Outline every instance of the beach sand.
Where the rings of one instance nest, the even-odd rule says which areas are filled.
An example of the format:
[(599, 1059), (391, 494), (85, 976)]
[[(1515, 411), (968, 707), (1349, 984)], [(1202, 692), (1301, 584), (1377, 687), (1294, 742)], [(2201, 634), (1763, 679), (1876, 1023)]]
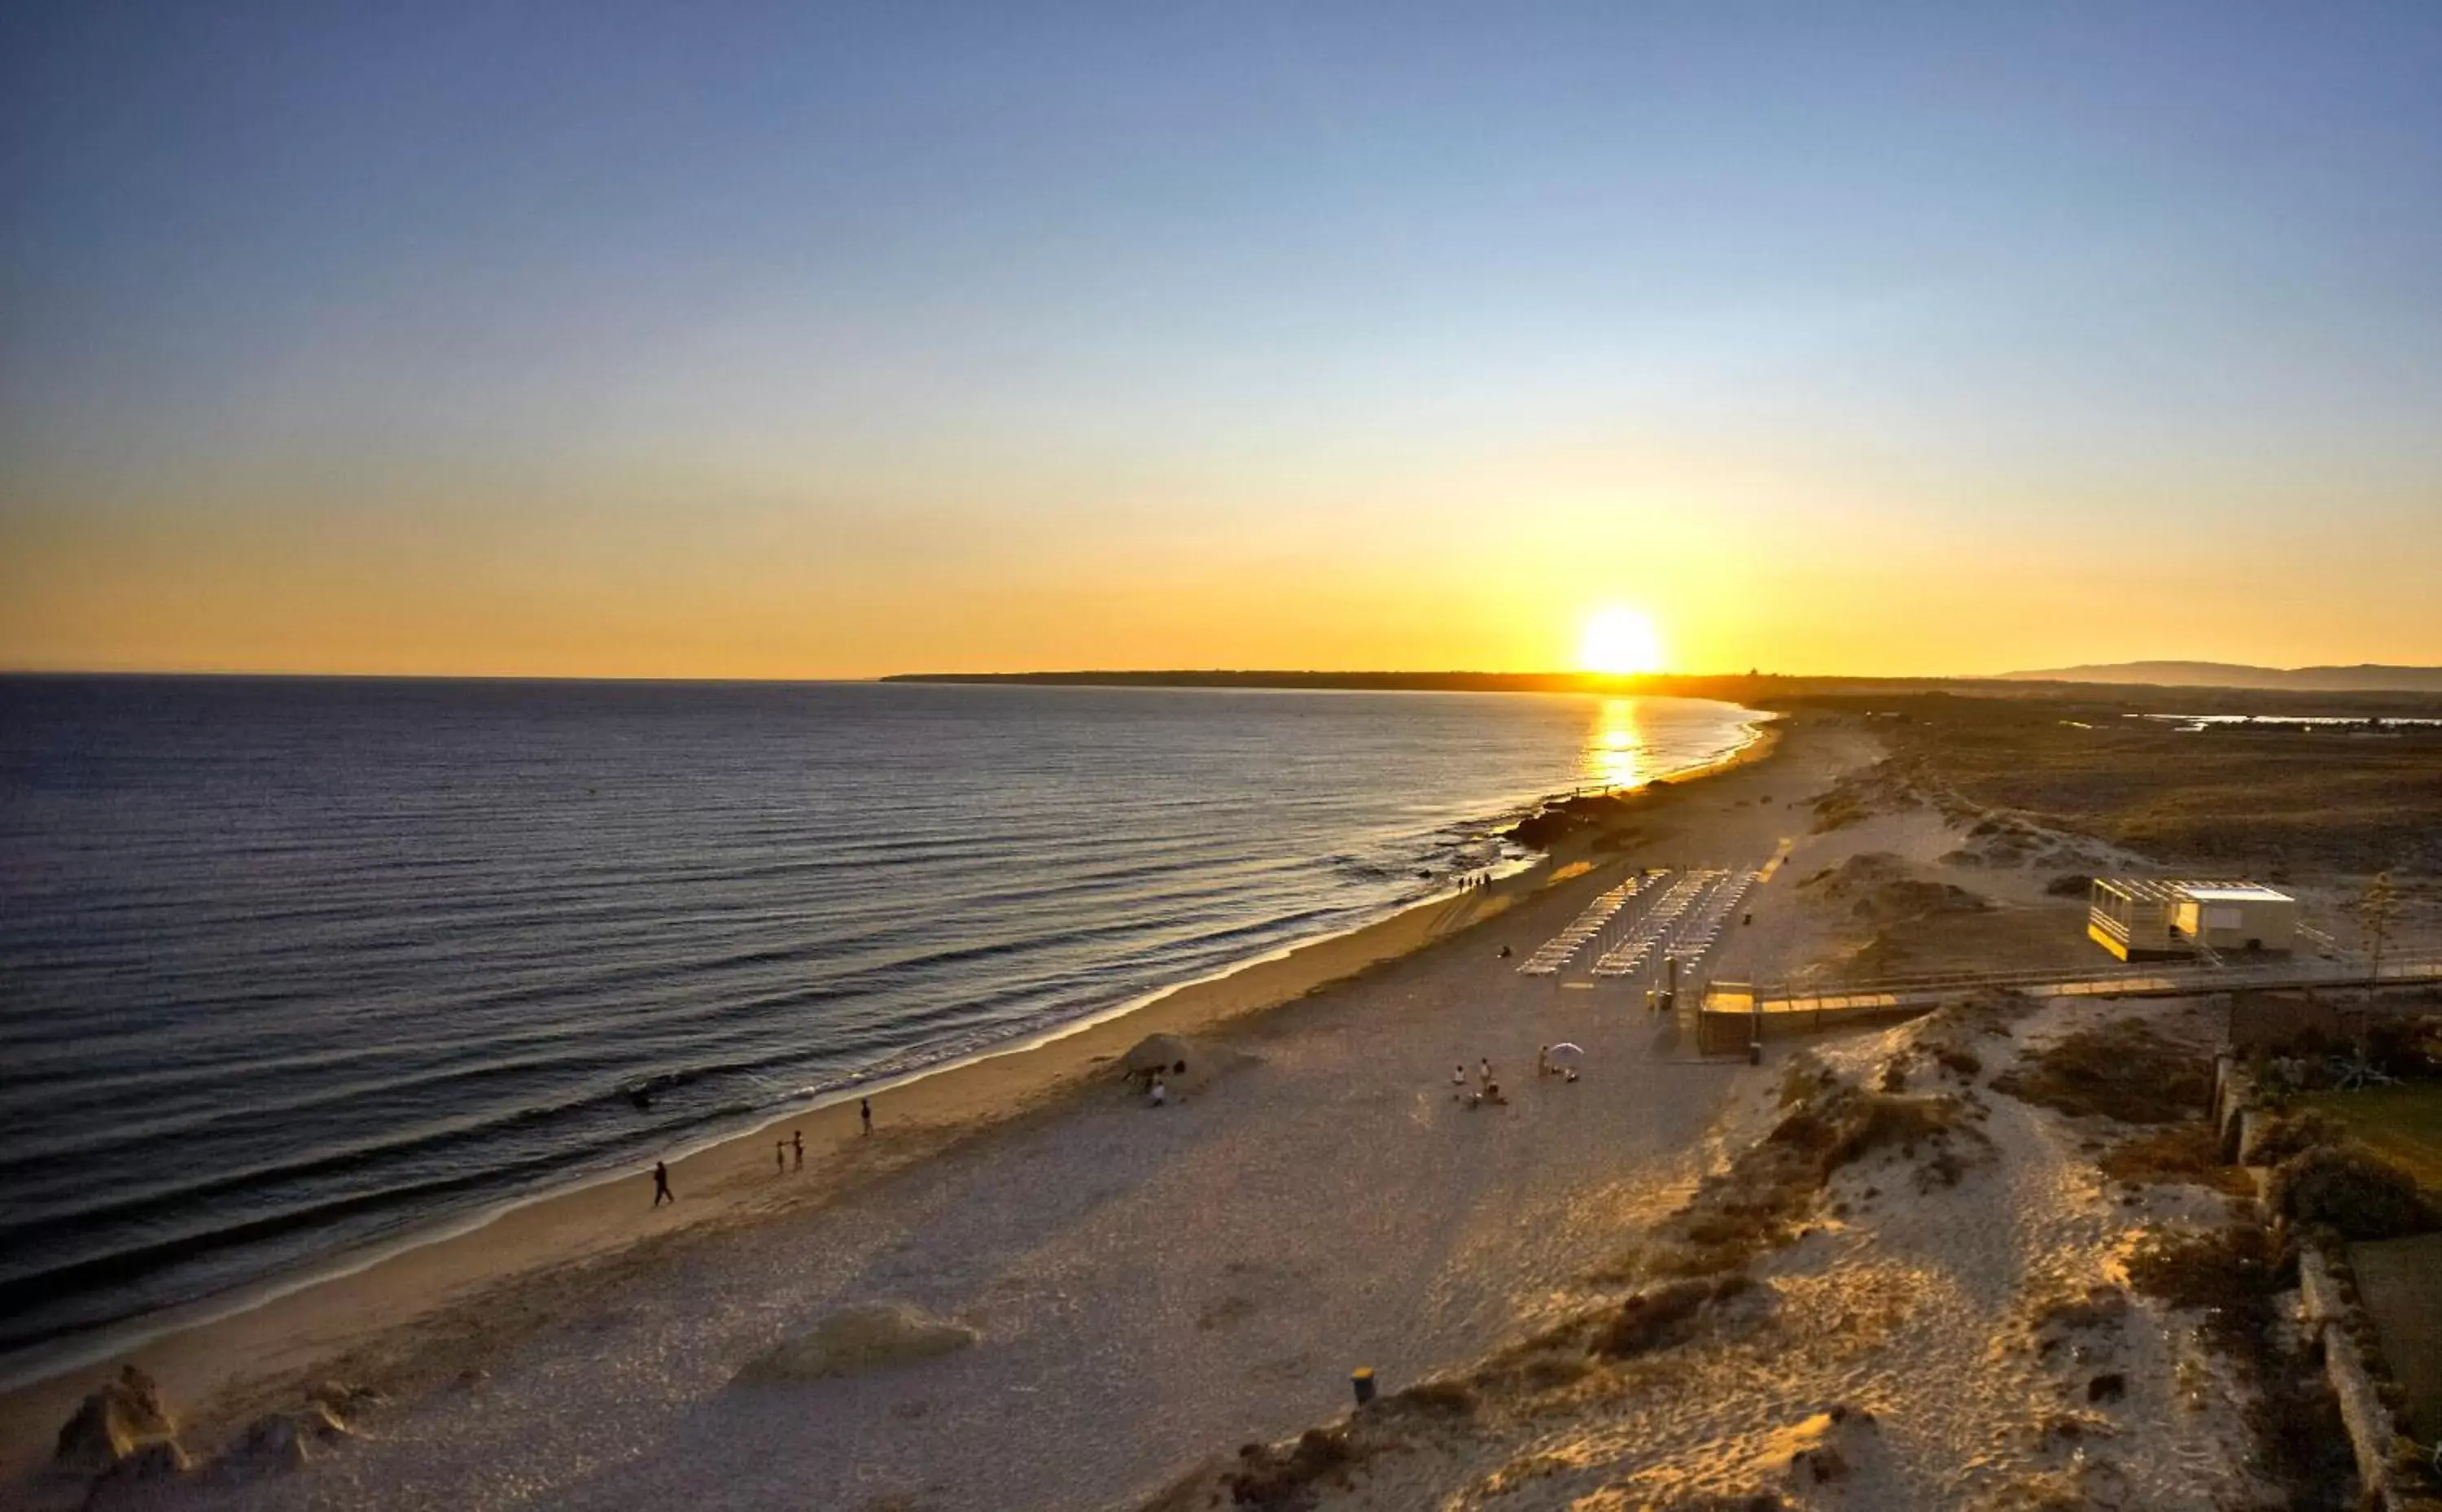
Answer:
[[(1670, 1028), (1613, 993), (1521, 977), (1497, 946), (1526, 955), (1630, 865), (1759, 865), (1805, 824), (1790, 807), (1873, 756), (1867, 739), (1813, 729), (1760, 747), (1723, 773), (1649, 795), (1613, 849), (1563, 846), (1547, 866), (1175, 993), (1121, 1017), (879, 1093), (875, 1135), (860, 1135), (852, 1102), (792, 1119), (673, 1163), (679, 1203), (654, 1211), (643, 1175), (566, 1193), (236, 1315), (167, 1334), (127, 1356), (157, 1377), (201, 1448), (322, 1377), (378, 1386), (392, 1401), (360, 1416), (363, 1436), (282, 1477), (196, 1477), (180, 1498), (196, 1505), (633, 1506), (714, 1496), (721, 1505), (1067, 1507), (1129, 1503), (1215, 1448), (1285, 1432), (1332, 1409), (1361, 1364), (1394, 1383), (1480, 1352), (1678, 1197), (1711, 1157), (1705, 1133), (1746, 1068), (1687, 1063)], [(739, 1365), (838, 1305), (906, 1301), (976, 1328), (977, 1347), (899, 1372), (782, 1387), (729, 1385)], [(1114, 1059), (1151, 1031), (1204, 1034), (1253, 1059), (1194, 1097), (1156, 1112), (1120, 1090)], [(21, 1473), (111, 1361), (9, 1394), (0, 1408), (7, 1468)], [(1471, 1112), (1450, 1099), (1450, 1066), (1489, 1056), (1512, 1103)], [(1576, 1086), (1531, 1075), (1539, 1044), (1583, 1043), (1595, 1066)], [(1768, 885), (1749, 942), (1765, 956), (1801, 938), (1776, 925)], [(803, 1129), (806, 1171), (775, 1175), (770, 1141)]]
[[(1972, 1131), (1948, 1146), (1960, 1161), (1948, 1180), (1933, 1175), (1931, 1148), (1881, 1150), (1835, 1173), (1797, 1243), (1752, 1262), (1736, 1289), (1653, 1353), (1611, 1360), (1577, 1350), (1540, 1357), (1567, 1368), (1540, 1377), (1473, 1370), (1466, 1412), (1372, 1413), (1346, 1471), (1313, 1483), (1318, 1512), (1497, 1507), (1506, 1512), (1743, 1506), (1899, 1512), (2050, 1507), (2219, 1509), (2286, 1504), (2279, 1491), (2252, 1477), (2246, 1391), (2232, 1363), (2211, 1348), (2198, 1320), (2128, 1289), (2124, 1257), (2149, 1226), (2198, 1232), (2232, 1221), (2232, 1198), (2192, 1183), (2127, 1187), (2105, 1177), (2090, 1153), (2116, 1131), (2032, 1106), (1990, 1086), (2026, 1052), (2099, 1023), (2139, 1016), (2201, 1047), (2211, 1031), (2196, 1002), (2100, 1003), (2054, 1002), (1980, 1026), (1933, 1019), (1775, 1050), (1776, 1073), (1798, 1055), (1858, 1086), (1876, 1086), (1893, 1063), (1908, 1068), (1913, 1091), (1962, 1098)], [(1761, 1140), (1785, 1117), (1775, 1077), (1745, 1084), (1725, 1122), (1733, 1145)], [(1218, 1465), (1169, 1487), (1157, 1512), (1230, 1503)], [(1971, 1049), (1984, 1064), (1972, 1076), (1948, 1073), (1927, 1052), (1934, 1046)]]

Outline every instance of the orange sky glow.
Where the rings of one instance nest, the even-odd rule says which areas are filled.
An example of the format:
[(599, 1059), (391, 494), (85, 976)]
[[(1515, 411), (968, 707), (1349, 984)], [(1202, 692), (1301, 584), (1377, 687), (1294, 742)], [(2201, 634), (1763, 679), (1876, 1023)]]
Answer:
[(1571, 670), (1603, 605), (1635, 606), (1678, 672), (1973, 674), (2137, 659), (2442, 665), (2442, 22), (2419, 6), (2229, 21), (2215, 7), (2152, 6), (2102, 23), (2073, 7), (1742, 16), (1704, 6), (1436, 15), (1265, 6), (971, 9), (953, 35), (892, 9), (743, 8), (708, 26), (673, 13), (474, 8), (465, 15), (167, 7), (137, 27), (105, 8), (24, 7), (0, 26), (0, 668), (792, 679), (1029, 669)]

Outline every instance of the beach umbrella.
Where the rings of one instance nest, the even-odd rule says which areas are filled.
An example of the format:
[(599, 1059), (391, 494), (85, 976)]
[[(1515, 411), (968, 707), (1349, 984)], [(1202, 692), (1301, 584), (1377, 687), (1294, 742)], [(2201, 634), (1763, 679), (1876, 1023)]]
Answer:
[(1581, 1047), (1569, 1041), (1552, 1046), (1545, 1053), (1549, 1064), (1561, 1066), (1583, 1066), (1587, 1053)]

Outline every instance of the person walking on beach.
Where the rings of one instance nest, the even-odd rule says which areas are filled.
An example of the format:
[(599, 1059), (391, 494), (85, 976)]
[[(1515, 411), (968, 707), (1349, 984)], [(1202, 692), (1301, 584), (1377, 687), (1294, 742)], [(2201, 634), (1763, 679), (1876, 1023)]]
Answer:
[(1462, 1063), (1453, 1066), (1452, 1084), (1454, 1087), (1464, 1088), (1467, 1082), (1467, 1074)]
[(1481, 1059), (1480, 1076), (1484, 1084), (1488, 1087), (1492, 1084), (1493, 1075), (1488, 1057)]
[(787, 1141), (775, 1139), (775, 1174), (785, 1174), (787, 1167)]
[(654, 1188), (653, 1207), (657, 1208), (665, 1201), (675, 1202), (674, 1194), (670, 1188), (666, 1164), (657, 1160), (653, 1173)]
[(872, 1133), (873, 1118), (869, 1096), (860, 1100), (860, 1113), (863, 1134), (868, 1136)]
[(801, 1130), (793, 1131), (792, 1143), (795, 1169), (801, 1171), (803, 1163), (803, 1141)]

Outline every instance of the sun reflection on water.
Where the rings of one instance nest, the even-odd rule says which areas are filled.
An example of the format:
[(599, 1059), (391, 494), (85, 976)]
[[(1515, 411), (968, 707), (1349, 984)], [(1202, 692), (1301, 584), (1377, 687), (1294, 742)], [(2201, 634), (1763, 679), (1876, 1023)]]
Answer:
[(1642, 700), (1631, 698), (1604, 699), (1588, 735), (1585, 760), (1588, 784), (1599, 788), (1630, 788), (1649, 780), (1649, 745), (1640, 717)]

